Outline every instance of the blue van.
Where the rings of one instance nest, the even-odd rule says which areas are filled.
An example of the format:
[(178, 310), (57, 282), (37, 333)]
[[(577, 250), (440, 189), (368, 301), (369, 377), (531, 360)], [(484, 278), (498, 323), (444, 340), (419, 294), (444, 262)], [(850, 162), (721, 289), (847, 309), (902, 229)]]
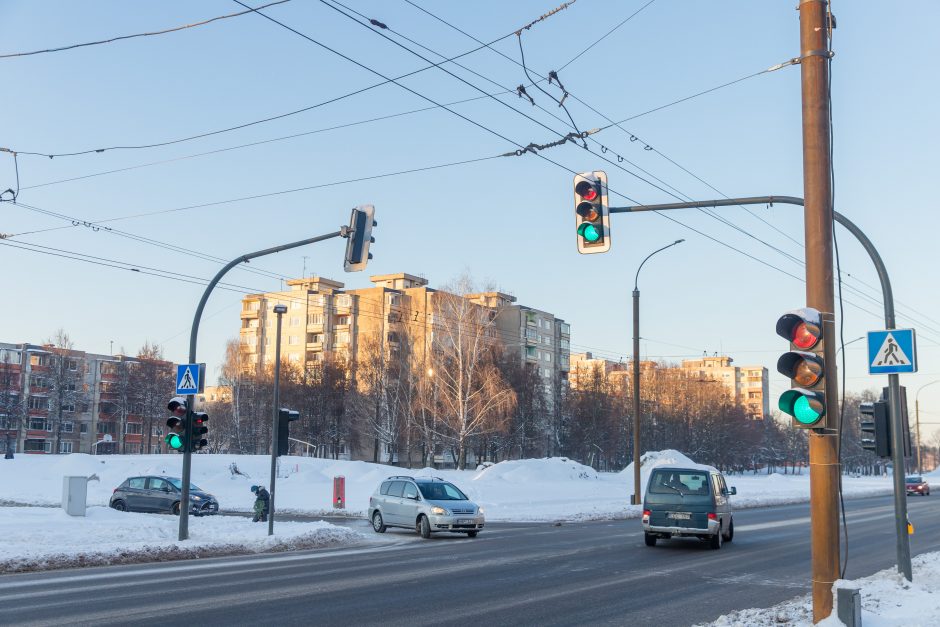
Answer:
[(651, 471), (645, 495), (642, 521), (646, 546), (654, 547), (658, 539), (667, 539), (675, 537), (695, 537), (709, 542), (711, 549), (720, 549), (723, 542), (732, 542), (734, 534), (732, 510), (729, 497), (736, 494), (736, 488), (727, 486), (723, 475), (716, 470), (707, 467), (693, 468), (662, 466)]

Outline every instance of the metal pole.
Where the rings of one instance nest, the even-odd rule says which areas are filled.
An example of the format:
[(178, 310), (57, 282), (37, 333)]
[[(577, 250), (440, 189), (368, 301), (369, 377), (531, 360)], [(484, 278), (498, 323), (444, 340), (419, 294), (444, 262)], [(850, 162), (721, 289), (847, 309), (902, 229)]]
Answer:
[(268, 535), (273, 535), (273, 531), (275, 507), (275, 491), (278, 447), (279, 447), (278, 437), (279, 405), (279, 381), (282, 317), (287, 309), (285, 305), (275, 305), (274, 310), (277, 317), (274, 376), (274, 400), (273, 405), (272, 428), (271, 468), (270, 479), (269, 502)]
[[(246, 263), (251, 259), (340, 236), (347, 237), (347, 227), (342, 227), (340, 231), (258, 251), (241, 256), (226, 264), (213, 278), (207, 286), (197, 306), (191, 331), (189, 357), (189, 363), (196, 363), (196, 348), (199, 325), (204, 308), (211, 292), (223, 276), (231, 269), (241, 263)], [(188, 442), (192, 427), (192, 409), (195, 396), (190, 394), (187, 398), (187, 414), (185, 420), (185, 431), (187, 435), (184, 441), (182, 473), (182, 488), (180, 508), (180, 516), (178, 540), (182, 541), (188, 539), (189, 488), (191, 476), (191, 448)]]
[(634, 491), (631, 503), (637, 505), (642, 504), (641, 493), (640, 466), (640, 366), (639, 343), (639, 303), (638, 276), (644, 264), (655, 254), (685, 241), (684, 239), (679, 239), (670, 244), (652, 252), (641, 262), (636, 273), (633, 293), (633, 407), (634, 411), (633, 424), (633, 441)]

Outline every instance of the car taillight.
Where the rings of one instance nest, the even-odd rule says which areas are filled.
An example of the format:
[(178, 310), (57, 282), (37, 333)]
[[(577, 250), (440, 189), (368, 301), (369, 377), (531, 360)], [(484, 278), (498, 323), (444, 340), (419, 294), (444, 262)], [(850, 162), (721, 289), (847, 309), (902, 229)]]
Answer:
[(717, 514), (713, 513), (708, 513), (707, 516), (708, 520), (713, 520), (717, 521), (718, 519)]
[(648, 522), (650, 518), (651, 514), (651, 510), (645, 509), (647, 510), (643, 510), (642, 518), (643, 522)]

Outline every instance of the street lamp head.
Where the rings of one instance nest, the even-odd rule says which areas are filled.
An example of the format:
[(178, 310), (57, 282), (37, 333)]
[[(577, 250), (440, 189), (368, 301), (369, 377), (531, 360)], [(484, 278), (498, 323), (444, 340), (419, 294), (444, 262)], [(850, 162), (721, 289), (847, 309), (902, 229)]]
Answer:
[(287, 312), (287, 306), (282, 304), (277, 304), (279, 305), (275, 305), (273, 309), (274, 313), (279, 314), (283, 314)]
[(674, 245), (677, 244), (681, 243), (685, 241), (685, 239), (679, 239), (674, 242)]

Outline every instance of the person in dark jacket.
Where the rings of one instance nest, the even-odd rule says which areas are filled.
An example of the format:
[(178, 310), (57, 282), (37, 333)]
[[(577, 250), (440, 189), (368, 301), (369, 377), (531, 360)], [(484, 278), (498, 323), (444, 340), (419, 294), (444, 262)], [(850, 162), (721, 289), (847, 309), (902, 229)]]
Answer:
[(257, 522), (259, 521), (266, 522), (268, 518), (270, 502), (270, 496), (268, 491), (263, 486), (251, 485), (251, 491), (255, 494), (256, 498), (254, 505), (254, 513), (253, 522)]

